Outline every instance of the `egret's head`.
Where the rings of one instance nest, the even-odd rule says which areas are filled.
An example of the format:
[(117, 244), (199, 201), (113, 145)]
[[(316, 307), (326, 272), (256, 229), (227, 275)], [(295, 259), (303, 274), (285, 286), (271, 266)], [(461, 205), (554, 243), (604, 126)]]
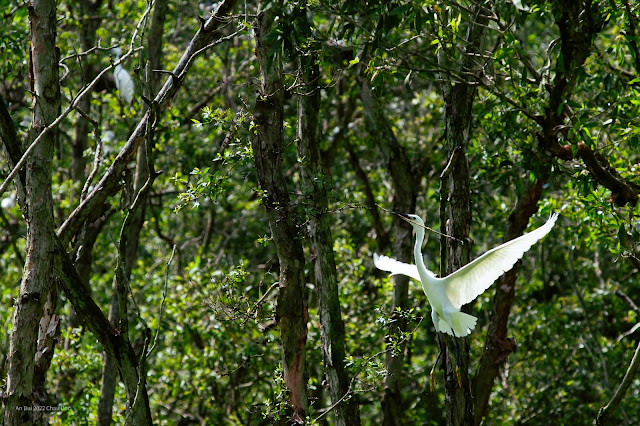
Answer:
[(418, 215), (412, 214), (408, 214), (396, 212), (392, 212), (404, 220), (410, 223), (414, 228), (419, 227), (425, 228), (425, 225), (423, 220)]
[(118, 47), (114, 47), (116, 48), (111, 49), (111, 53), (116, 56), (116, 61), (122, 54), (122, 49)]

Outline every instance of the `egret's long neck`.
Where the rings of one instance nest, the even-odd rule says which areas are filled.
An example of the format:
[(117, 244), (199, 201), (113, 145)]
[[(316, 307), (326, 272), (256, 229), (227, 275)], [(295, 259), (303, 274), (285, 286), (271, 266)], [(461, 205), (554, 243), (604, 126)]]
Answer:
[(415, 244), (414, 249), (415, 262), (418, 268), (419, 273), (422, 274), (428, 275), (424, 262), (422, 255), (422, 246), (425, 237), (425, 233), (424, 229), (420, 227), (416, 227), (416, 240)]
[(434, 276), (425, 266), (422, 254), (422, 246), (425, 236), (424, 228), (416, 227), (416, 240), (414, 248), (415, 261), (421, 280), (421, 284), (430, 304), (433, 299), (433, 291), (431, 287)]

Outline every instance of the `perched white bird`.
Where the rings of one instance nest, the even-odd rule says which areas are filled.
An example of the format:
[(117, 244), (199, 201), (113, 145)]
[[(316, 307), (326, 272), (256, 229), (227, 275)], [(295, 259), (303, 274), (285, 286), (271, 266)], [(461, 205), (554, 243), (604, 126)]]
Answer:
[(103, 133), (101, 140), (103, 145), (102, 150), (105, 154), (109, 154), (109, 153), (113, 152), (114, 148), (115, 132), (112, 130), (105, 130)]
[(432, 308), (432, 318), (436, 331), (449, 334), (455, 337), (467, 336), (475, 327), (477, 318), (460, 311), (461, 306), (472, 301), (492, 285), (494, 281), (511, 268), (532, 245), (549, 233), (558, 218), (558, 214), (553, 214), (543, 226), (490, 250), (468, 264), (444, 278), (439, 278), (425, 267), (421, 250), (425, 235), (424, 221), (417, 215), (395, 213), (412, 225), (416, 233), (414, 252), (416, 264), (407, 264), (391, 258), (374, 254), (374, 263), (377, 268), (391, 273), (391, 275), (402, 274), (421, 282), (423, 289)]
[(0, 201), (0, 207), (3, 209), (10, 209), (16, 206), (16, 195), (17, 194), (13, 193), (7, 196)]
[[(131, 104), (133, 100), (135, 89), (134, 82), (129, 73), (123, 68), (121, 64), (117, 64), (114, 69), (114, 76), (116, 87), (119, 92), (120, 96), (127, 104)], [(113, 48), (112, 52), (115, 56), (115, 62), (119, 59), (123, 51), (119, 48)]]

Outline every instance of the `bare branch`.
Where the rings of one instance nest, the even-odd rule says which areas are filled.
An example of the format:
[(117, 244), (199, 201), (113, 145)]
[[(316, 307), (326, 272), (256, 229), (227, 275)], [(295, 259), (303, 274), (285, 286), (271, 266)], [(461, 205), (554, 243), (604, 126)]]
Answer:
[[(110, 167), (105, 173), (94, 189), (69, 216), (59, 229), (58, 234), (63, 242), (67, 244), (80, 228), (86, 219), (93, 215), (116, 190), (122, 173), (137, 151), (138, 146), (142, 143), (148, 128), (147, 124), (151, 116), (149, 111), (147, 111)], [(219, 25), (226, 22), (223, 18), (232, 8), (237, 0), (225, 0), (219, 7), (216, 13), (205, 22), (193, 37), (171, 75), (153, 101), (157, 106), (157, 114), (162, 113), (181, 87), (194, 55), (213, 40), (218, 34)]]
[(640, 365), (640, 341), (636, 348), (634, 355), (622, 381), (608, 404), (599, 410), (596, 420), (596, 424), (599, 425), (618, 424), (613, 417), (614, 412), (618, 406), (634, 378)]

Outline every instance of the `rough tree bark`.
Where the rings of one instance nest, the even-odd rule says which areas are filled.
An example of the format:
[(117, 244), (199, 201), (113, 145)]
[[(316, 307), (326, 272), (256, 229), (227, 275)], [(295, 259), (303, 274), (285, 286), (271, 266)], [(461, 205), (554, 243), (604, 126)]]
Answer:
[[(57, 231), (62, 243), (66, 246), (79, 231), (85, 222), (95, 220), (104, 210), (104, 202), (118, 191), (123, 173), (126, 168), (135, 155), (149, 128), (149, 121), (152, 117), (150, 111), (146, 112), (140, 120), (111, 165), (97, 183), (94, 189), (67, 218)], [(214, 39), (221, 37), (219, 30), (228, 20), (223, 19), (234, 7), (236, 0), (224, 0), (213, 15), (204, 22), (201, 22), (201, 26), (188, 45), (178, 63), (174, 68), (170, 76), (154, 99), (158, 116), (169, 106), (170, 102), (184, 83), (187, 74), (196, 56), (206, 50), (206, 46), (210, 44)]]
[[(59, 335), (59, 319), (56, 314), (58, 302), (58, 293), (55, 285), (50, 287), (45, 304), (44, 314), (40, 322), (40, 336), (38, 340), (38, 348), (36, 356), (36, 367), (34, 379), (34, 392), (44, 394), (46, 377)], [(71, 189), (70, 196), (71, 203), (78, 199), (85, 179), (85, 170), (86, 162), (84, 156), (90, 130), (93, 125), (85, 116), (89, 115), (91, 104), (91, 95), (87, 94), (78, 99), (78, 109), (84, 113), (79, 115), (75, 124), (74, 137), (72, 141), (70, 177), (74, 184)], [(97, 12), (101, 4), (100, 0), (79, 2), (79, 8), (83, 24), (79, 28), (78, 36), (82, 50), (86, 51), (95, 46), (96, 38), (96, 33), (101, 21)], [(75, 260), (89, 260), (91, 247), (94, 243), (92, 230), (83, 230), (75, 241), (74, 248), (86, 247), (82, 254), (85, 258)], [(80, 65), (82, 69), (83, 84), (94, 79), (97, 72), (92, 56), (88, 55), (80, 60)], [(78, 319), (72, 308), (68, 320), (69, 324), (77, 324)], [(97, 227), (92, 224), (85, 225), (94, 230), (101, 228), (102, 221), (98, 221)], [(90, 262), (81, 267), (90, 272)], [(39, 421), (44, 412), (38, 412), (35, 421)]]
[[(471, 103), (473, 99), (473, 89), (466, 85), (459, 84), (454, 86), (445, 101), (446, 109), (446, 137), (450, 160), (441, 182), (441, 202), (447, 205), (448, 215), (442, 214), (446, 207), (441, 210), (441, 229), (444, 229), (446, 234), (456, 239), (441, 237), (444, 257), (441, 261), (443, 268), (443, 277), (469, 263), (471, 242), (468, 236), (471, 219), (471, 205), (469, 185), (469, 172), (466, 155), (471, 115)], [(468, 371), (469, 357), (469, 348), (466, 338), (453, 338), (440, 332), (440, 341), (446, 342), (448, 357), (442, 360), (445, 364), (445, 400), (447, 425), (470, 425), (473, 420), (473, 401), (470, 388)], [(461, 383), (459, 383), (455, 367), (459, 368)]]
[[(126, 229), (123, 227), (122, 233), (125, 234), (119, 243), (125, 245), (120, 249), (123, 254), (124, 279), (128, 281), (137, 258), (139, 241), (145, 217), (147, 193), (143, 195), (139, 207), (128, 212), (127, 219), (128, 223)], [(101, 388), (97, 414), (97, 426), (104, 426), (110, 425), (112, 421), (112, 412), (116, 386), (118, 379), (117, 370), (113, 357), (105, 352), (103, 356), (103, 364)], [(149, 32), (146, 51), (148, 62), (147, 66), (149, 70), (161, 69), (162, 38), (168, 5), (167, 0), (157, 0), (154, 5)], [(141, 144), (137, 151), (135, 177), (133, 185), (133, 197), (140, 193), (149, 177), (147, 150), (146, 144)], [(114, 276), (109, 312), (109, 320), (116, 326), (121, 320), (118, 299), (118, 281)], [(149, 78), (148, 87), (145, 91), (146, 98), (154, 98), (157, 91), (160, 75), (152, 72), (146, 72)], [(151, 142), (147, 137), (147, 143)], [(148, 107), (144, 105), (145, 111)]]
[[(71, 161), (71, 178), (76, 185), (72, 194), (74, 197), (80, 194), (81, 186), (85, 178), (86, 161), (84, 156), (84, 152), (88, 145), (88, 137), (91, 125), (90, 121), (82, 115), (78, 115), (74, 128), (74, 136), (72, 144)], [(101, 22), (99, 10), (102, 4), (102, 0), (86, 0), (78, 2), (78, 9), (81, 14), (81, 24), (78, 28), (78, 35), (82, 51), (87, 51), (96, 46), (96, 35)], [(92, 60), (92, 56), (88, 55), (81, 59), (83, 83), (93, 80), (97, 74), (96, 66)], [(91, 92), (78, 99), (78, 109), (82, 111), (87, 115), (90, 113), (91, 103)]]
[[(403, 212), (415, 212), (417, 195), (420, 191), (424, 171), (417, 167), (422, 161), (411, 161), (404, 148), (398, 140), (386, 115), (384, 106), (374, 95), (366, 78), (360, 78), (361, 98), (367, 123), (372, 132), (372, 136), (381, 141), (380, 147), (387, 158), (392, 179), (393, 195), (393, 210)], [(406, 404), (402, 401), (403, 371), (406, 342), (402, 340), (397, 350), (389, 349), (386, 354), (385, 365), (387, 371), (382, 399), (382, 425), (400, 425), (406, 423), (403, 416)], [(403, 315), (398, 314), (398, 309), (404, 312), (408, 309), (409, 278), (397, 274), (393, 279), (392, 314), (389, 331), (389, 343), (400, 341), (407, 328), (407, 321)], [(392, 227), (390, 234), (395, 236), (393, 243), (393, 257), (404, 262), (413, 263), (412, 258), (413, 253), (412, 226), (405, 221), (394, 216)]]
[[(53, 293), (51, 289), (55, 286), (54, 271), (54, 226), (52, 188), (52, 162), (57, 132), (50, 132), (37, 147), (26, 164), (25, 183), (25, 218), (27, 223), (26, 256), (19, 296), (16, 300), (10, 341), (7, 386), (4, 396), (5, 410), (4, 425), (32, 425), (40, 413), (32, 407), (46, 404), (46, 396), (42, 392), (34, 393), (34, 368), (41, 360), (36, 358), (39, 325), (41, 317), (47, 317), (52, 321), (56, 321), (53, 311), (45, 315), (44, 308), (46, 304), (48, 311), (54, 309), (48, 296)], [(58, 72), (58, 52), (56, 48), (56, 2), (52, 0), (34, 1), (29, 7), (29, 16), (31, 31), (30, 65), (32, 74), (32, 90), (34, 94), (33, 121), (31, 135), (37, 134), (57, 117), (60, 111), (60, 92)], [(49, 324), (45, 324), (45, 335)]]
[(282, 366), (284, 383), (288, 390), (289, 404), (292, 411), (291, 420), (296, 423), (304, 423), (308, 404), (305, 368), (305, 347), (307, 336), (308, 313), (304, 295), (304, 255), (299, 236), (300, 231), (292, 210), (285, 180), (282, 171), (284, 89), (282, 83), (282, 71), (281, 58), (270, 52), (272, 44), (268, 37), (273, 25), (274, 12), (273, 7), (259, 12), (254, 25), (255, 39), (255, 52), (259, 64), (262, 81), (255, 107), (254, 114), (256, 125), (255, 133), (251, 141), (259, 186), (264, 191), (263, 200), (280, 264), (280, 282), (276, 310), (276, 320), (279, 324), (282, 354)]
[[(55, 257), (55, 274), (59, 278), (61, 286), (83, 323), (114, 358), (126, 391), (128, 406), (126, 424), (144, 425), (152, 423), (144, 381), (139, 381), (138, 361), (129, 342), (113, 326), (92, 298), (87, 286), (79, 276), (66, 250), (69, 243), (77, 234), (87, 220), (92, 221), (103, 214), (105, 201), (118, 190), (122, 174), (150, 128), (151, 113), (147, 112), (140, 121), (127, 142), (110, 167), (102, 177), (96, 187), (71, 214), (55, 234), (52, 220), (50, 226), (53, 244), (52, 253)], [(201, 23), (201, 27), (194, 36), (177, 65), (154, 100), (157, 114), (161, 113), (182, 85), (194, 57), (215, 38), (220, 36), (218, 30), (226, 21), (219, 18), (227, 15), (235, 4), (235, 0), (225, 0), (207, 21)], [(1, 109), (2, 138), (14, 169), (24, 156), (22, 149), (19, 144), (11, 120), (3, 120), (8, 114), (3, 103)], [(39, 142), (35, 146), (46, 142), (55, 129), (55, 125), (41, 130), (36, 138)], [(19, 169), (15, 179), (19, 190), (18, 195), (22, 197), (20, 187), (26, 187), (27, 173)], [(56, 117), (56, 124), (65, 117), (70, 109)], [(26, 156), (28, 162), (37, 150), (32, 150), (30, 155)], [(25, 208), (23, 212), (25, 217), (29, 217)], [(32, 294), (33, 299), (40, 297)]]
[[(350, 395), (350, 381), (344, 364), (345, 354), (345, 329), (341, 313), (336, 266), (333, 251), (333, 238), (331, 234), (332, 221), (328, 211), (329, 206), (327, 192), (329, 185), (329, 177), (323, 174), (321, 165), (319, 124), (320, 94), (318, 87), (319, 69), (316, 55), (311, 52), (300, 56), (299, 64), (304, 84), (298, 100), (298, 156), (303, 159), (301, 173), (306, 200), (310, 208), (308, 231), (310, 238), (311, 258), (319, 299), (319, 310), (322, 338), (322, 351), (324, 363), (324, 373), (328, 382), (331, 401), (335, 406), (335, 424), (342, 426), (360, 426), (360, 418), (357, 400)], [(297, 19), (307, 19), (303, 14)], [(304, 14), (307, 9), (300, 9)]]
[[(445, 137), (447, 149), (449, 153), (449, 162), (441, 177), (441, 227), (450, 238), (441, 237), (441, 265), (443, 265), (443, 277), (469, 263), (472, 241), (468, 238), (471, 219), (470, 179), (466, 154), (469, 141), (472, 121), (472, 107), (476, 93), (476, 83), (480, 80), (479, 75), (481, 64), (478, 59), (481, 53), (487, 18), (482, 14), (482, 5), (474, 4), (471, 8), (471, 13), (463, 43), (461, 62), (457, 66), (461, 75), (475, 75), (476, 81), (452, 82), (444, 81), (442, 85), (445, 107)], [(447, 425), (469, 425), (473, 423), (473, 402), (468, 371), (469, 365), (469, 348), (466, 338), (453, 338), (441, 333), (441, 341), (446, 341), (448, 357), (442, 360), (445, 364), (445, 401)], [(440, 65), (445, 69), (452, 65), (443, 48), (438, 57)], [(460, 377), (455, 371), (459, 367)]]

